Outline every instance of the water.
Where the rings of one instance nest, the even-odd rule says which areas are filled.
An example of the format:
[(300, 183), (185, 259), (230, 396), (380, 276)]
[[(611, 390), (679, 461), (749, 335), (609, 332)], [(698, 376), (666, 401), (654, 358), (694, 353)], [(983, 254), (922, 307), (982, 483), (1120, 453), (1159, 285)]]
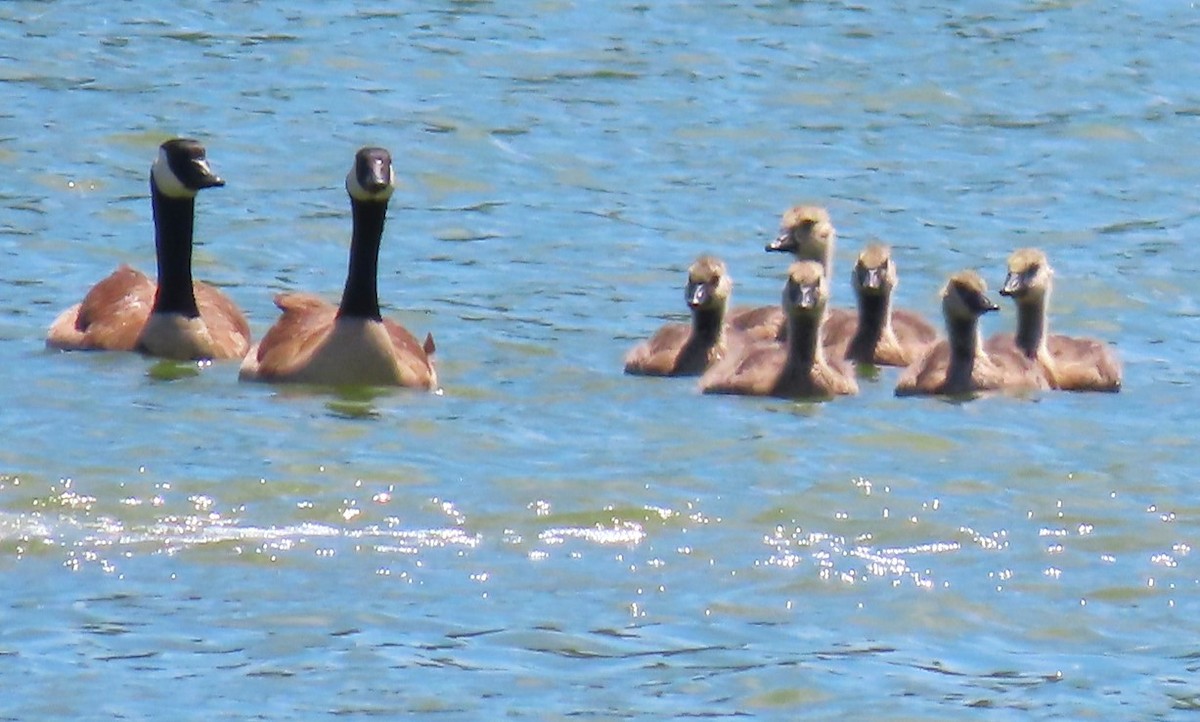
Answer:
[[(0, 5), (0, 366), (0, 572), (0, 719), (495, 718), (1174, 719), (1200, 706), (1196, 473), (1198, 307), (1190, 240), (1200, 232), (1200, 98), (1191, 79), (1199, 15), (1187, 4), (926, 2), (902, 9), (840, 3), (621, 4), (473, 2), (274, 6), (211, 1), (183, 4), (12, 2)], [(997, 285), (1013, 247), (1040, 245), (1056, 265), (1055, 328), (1112, 339), (1127, 366), (1122, 394), (993, 398), (966, 404), (892, 398), (890, 369), (855, 397), (819, 405), (698, 396), (689, 381), (624, 378), (619, 360), (629, 346), (681, 312), (682, 271), (699, 252), (717, 252), (734, 272), (739, 303), (775, 303), (784, 264), (761, 250), (786, 206), (803, 199), (827, 204), (840, 230), (839, 283), (862, 243), (881, 238), (896, 247), (900, 304), (936, 315), (936, 292), (949, 272), (975, 266)], [(272, 294), (296, 288), (338, 297), (349, 233), (343, 178), (359, 145), (390, 147), (400, 176), (382, 251), (381, 299), (416, 334), (435, 332), (445, 393), (333, 396), (236, 383), (236, 364), (162, 365), (135, 356), (49, 353), (41, 346), (49, 320), (121, 261), (153, 269), (146, 174), (158, 141), (175, 134), (199, 137), (228, 185), (199, 199), (197, 274), (226, 288), (261, 334), (275, 317)], [(987, 330), (1013, 323), (1007, 308)]]

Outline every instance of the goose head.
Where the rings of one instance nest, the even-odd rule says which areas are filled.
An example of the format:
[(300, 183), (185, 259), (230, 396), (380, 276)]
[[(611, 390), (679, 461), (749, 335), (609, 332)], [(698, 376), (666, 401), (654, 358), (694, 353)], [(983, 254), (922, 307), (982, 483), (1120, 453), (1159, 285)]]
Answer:
[(694, 310), (713, 310), (726, 304), (732, 291), (732, 281), (723, 262), (713, 256), (703, 255), (692, 263), (688, 271), (688, 280), (685, 291), (685, 299), (689, 307)]
[(1038, 249), (1027, 248), (1018, 250), (1011, 254), (1008, 260), (1006, 278), (999, 294), (1012, 298), (1018, 303), (1038, 302), (1044, 299), (1050, 288), (1053, 271), (1044, 252)]
[(223, 186), (226, 182), (213, 172), (207, 161), (205, 147), (196, 140), (184, 138), (175, 138), (161, 144), (158, 155), (151, 169), (151, 182), (158, 191), (168, 198), (188, 199), (194, 198), (199, 191), (206, 188)]
[(859, 255), (853, 270), (852, 285), (857, 296), (888, 296), (899, 282), (895, 266), (891, 259), (889, 246), (874, 243), (867, 246)]
[(782, 294), (782, 303), (785, 313), (794, 318), (805, 317), (821, 317), (829, 298), (829, 290), (822, 264), (812, 261), (798, 261), (789, 267), (788, 278)]
[(787, 210), (782, 217), (779, 235), (765, 247), (766, 251), (791, 253), (801, 260), (813, 260), (825, 263), (832, 253), (832, 249), (836, 239), (836, 233), (827, 210), (823, 207), (811, 205), (797, 205)]
[(942, 304), (944, 316), (948, 322), (976, 321), (979, 317), (986, 313), (999, 310), (999, 306), (987, 296), (986, 282), (976, 271), (964, 270), (952, 275), (942, 290)]
[(346, 188), (353, 201), (385, 203), (389, 200), (394, 190), (394, 176), (391, 155), (386, 149), (378, 147), (363, 147), (356, 153), (354, 165), (346, 176)]

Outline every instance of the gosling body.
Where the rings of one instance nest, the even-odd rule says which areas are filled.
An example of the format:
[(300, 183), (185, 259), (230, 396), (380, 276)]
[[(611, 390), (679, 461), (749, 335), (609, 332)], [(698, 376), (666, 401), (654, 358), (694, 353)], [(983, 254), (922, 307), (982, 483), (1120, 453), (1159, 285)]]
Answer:
[(997, 334), (988, 339), (987, 346), (991, 352), (1016, 353), (1036, 363), (1051, 388), (1072, 391), (1118, 392), (1121, 388), (1123, 375), (1122, 366), (1116, 354), (1109, 345), (1099, 339), (1049, 334), (1047, 310), (1052, 287), (1053, 271), (1044, 252), (1037, 249), (1022, 249), (1013, 253), (1008, 260), (1007, 275), (1000, 294), (1014, 299), (1017, 311), (1017, 328), (1014, 334)]
[(942, 304), (947, 336), (929, 347), (923, 355), (903, 372), (895, 390), (896, 396), (927, 395), (966, 395), (991, 391), (1030, 391), (1047, 387), (1034, 363), (1012, 355), (992, 356), (985, 351), (979, 327), (979, 317), (1000, 308), (986, 296), (986, 284), (975, 271), (962, 271), (952, 276), (942, 291)]
[(675, 323), (664, 325), (649, 339), (634, 346), (625, 356), (624, 369), (626, 374), (656, 376), (692, 376), (699, 375), (726, 356), (731, 345), (740, 346), (741, 334), (728, 328), (725, 319), (727, 304), (732, 291), (732, 281), (723, 262), (711, 256), (701, 256), (689, 268), (685, 296), (692, 318), (690, 324)]
[(792, 264), (782, 296), (782, 308), (788, 320), (785, 345), (769, 340), (755, 343), (740, 357), (716, 366), (701, 378), (700, 387), (705, 394), (730, 394), (802, 399), (822, 399), (857, 393), (858, 388), (852, 368), (838, 360), (827, 360), (821, 341), (821, 327), (826, 311), (828, 286), (822, 265), (813, 261), (802, 261)]

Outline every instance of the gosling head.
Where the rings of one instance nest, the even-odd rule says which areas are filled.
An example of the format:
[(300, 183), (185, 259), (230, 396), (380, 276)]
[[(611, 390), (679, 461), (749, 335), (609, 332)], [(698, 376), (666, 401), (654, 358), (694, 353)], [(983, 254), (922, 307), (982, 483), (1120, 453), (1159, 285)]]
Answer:
[(685, 299), (689, 307), (694, 310), (712, 310), (725, 305), (732, 291), (732, 281), (723, 262), (715, 257), (705, 254), (692, 263), (688, 271), (688, 280), (685, 290)]
[(824, 262), (831, 252), (836, 238), (836, 233), (827, 210), (823, 207), (810, 205), (797, 205), (787, 210), (782, 216), (780, 234), (770, 243), (766, 245), (765, 250), (775, 252), (788, 252), (803, 260), (814, 260)]
[(891, 259), (889, 246), (874, 243), (867, 246), (859, 255), (853, 271), (852, 282), (855, 293), (860, 296), (888, 296), (898, 283), (897, 271)]
[(823, 312), (829, 297), (829, 291), (823, 267), (820, 263), (813, 261), (801, 261), (792, 264), (789, 268), (788, 278), (782, 294), (782, 303), (784, 311), (790, 316), (820, 316)]
[(356, 153), (354, 165), (346, 177), (346, 188), (353, 200), (367, 202), (387, 202), (394, 191), (394, 179), (391, 155), (386, 149), (377, 147), (363, 147)]
[(213, 172), (207, 161), (205, 147), (196, 140), (184, 138), (176, 138), (164, 142), (160, 147), (158, 156), (151, 168), (151, 182), (159, 192), (170, 198), (187, 199), (194, 198), (199, 191), (206, 188), (223, 186), (225, 182)]
[(965, 270), (952, 275), (942, 291), (942, 299), (943, 313), (948, 321), (974, 321), (986, 313), (999, 310), (999, 306), (986, 295), (986, 283), (976, 271)]
[(1044, 252), (1038, 249), (1027, 248), (1018, 250), (1011, 254), (1008, 260), (1007, 273), (1003, 286), (1000, 291), (1001, 295), (1011, 297), (1018, 303), (1040, 301), (1045, 297), (1050, 287), (1053, 271)]

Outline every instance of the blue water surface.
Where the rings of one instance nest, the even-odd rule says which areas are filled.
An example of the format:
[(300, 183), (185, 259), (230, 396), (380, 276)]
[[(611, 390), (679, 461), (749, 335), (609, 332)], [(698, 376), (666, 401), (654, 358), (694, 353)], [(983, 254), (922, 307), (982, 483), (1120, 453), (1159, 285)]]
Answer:
[[(1200, 576), (1192, 550), (1200, 535), (1196, 455), (1200, 159), (1200, 10), (1181, 2), (654, 2), (134, 3), (17, 0), (0, 4), (0, 348), (0, 719), (724, 719), (1185, 719), (1200, 706)], [(859, 247), (874, 239), (891, 243), (901, 275), (897, 302), (936, 318), (940, 285), (958, 268), (978, 268), (995, 288), (1013, 248), (1040, 246), (1055, 264), (1054, 329), (1109, 339), (1126, 365), (1121, 394), (1042, 394), (961, 402), (893, 398), (894, 369), (863, 381), (860, 395), (821, 404), (699, 396), (692, 381), (623, 377), (622, 354), (665, 322), (684, 318), (683, 271), (698, 253), (716, 253), (730, 265), (739, 304), (778, 303), (784, 259), (762, 252), (785, 208), (801, 200), (827, 205), (839, 230), (835, 304), (849, 305), (848, 271)], [(381, 254), (380, 294), (388, 314), (437, 341), (443, 394), (303, 391), (236, 382), (237, 363), (167, 365), (133, 355), (52, 353), (42, 345), (50, 321), (119, 263), (154, 269), (147, 172), (160, 141), (177, 134), (200, 138), (227, 185), (198, 199), (196, 275), (225, 288), (262, 334), (276, 316), (272, 295), (297, 288), (336, 299), (344, 281), (350, 222), (343, 180), (358, 146), (389, 147), (399, 175)], [(988, 334), (1013, 324), (1008, 308), (986, 320)]]

